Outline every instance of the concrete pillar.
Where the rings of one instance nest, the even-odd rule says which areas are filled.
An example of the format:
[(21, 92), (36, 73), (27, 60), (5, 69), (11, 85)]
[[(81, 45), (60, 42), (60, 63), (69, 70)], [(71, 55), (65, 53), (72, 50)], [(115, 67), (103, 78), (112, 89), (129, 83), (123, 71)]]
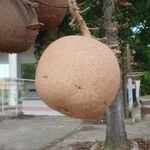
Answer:
[(135, 123), (136, 122), (140, 121), (142, 117), (141, 114), (141, 105), (139, 100), (140, 90), (140, 80), (135, 80), (135, 84), (136, 94), (137, 106), (133, 108), (132, 115), (132, 119)]
[(138, 99), (140, 95), (140, 82), (142, 81), (138, 80), (135, 80), (136, 92), (136, 98)]
[(8, 55), (9, 59), (9, 77), (12, 78), (17, 78), (17, 54), (10, 54)]
[(17, 61), (19, 61), (18, 56), (17, 54), (10, 54), (8, 55), (9, 65), (9, 78), (13, 79), (10, 81), (10, 85), (9, 90), (10, 88), (9, 95), (9, 105), (12, 106), (13, 106), (17, 105), (18, 99), (18, 88), (16, 80), (18, 78), (19, 74), (19, 70), (20, 70), (18, 66), (19, 62)]
[(140, 95), (140, 86), (141, 80), (135, 80), (136, 92), (136, 96), (138, 105), (141, 106), (139, 99)]

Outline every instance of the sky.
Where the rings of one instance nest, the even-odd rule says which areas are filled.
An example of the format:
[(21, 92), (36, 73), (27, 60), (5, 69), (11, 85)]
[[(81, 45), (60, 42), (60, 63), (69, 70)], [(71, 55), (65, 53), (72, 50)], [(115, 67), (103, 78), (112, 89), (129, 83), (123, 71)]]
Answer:
[(0, 78), (9, 77), (9, 65), (7, 64), (0, 64)]

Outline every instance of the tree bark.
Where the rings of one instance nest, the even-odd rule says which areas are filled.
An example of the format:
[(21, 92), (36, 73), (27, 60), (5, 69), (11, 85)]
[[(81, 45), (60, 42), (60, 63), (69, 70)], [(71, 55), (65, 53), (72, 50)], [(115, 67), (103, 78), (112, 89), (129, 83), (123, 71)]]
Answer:
[(86, 24), (86, 23), (80, 14), (80, 11), (77, 5), (76, 0), (68, 0), (68, 3), (69, 9), (73, 19), (72, 18), (72, 22), (70, 24), (74, 23), (75, 22), (79, 27), (79, 29), (83, 36), (86, 36), (91, 37), (91, 34)]
[(129, 118), (129, 114), (128, 99), (128, 95), (127, 92), (128, 94), (127, 90), (128, 78), (128, 74), (130, 71), (130, 66), (129, 68), (130, 65), (129, 56), (130, 58), (129, 53), (129, 45), (127, 44), (126, 48), (124, 50), (124, 56), (123, 67), (124, 65), (123, 70), (123, 95), (124, 109), (125, 117), (128, 118)]
[[(128, 150), (130, 149), (130, 145), (127, 139), (127, 135), (125, 129), (124, 117), (123, 112), (123, 96), (122, 87), (121, 87), (117, 96), (114, 102), (109, 108), (107, 111), (107, 122), (106, 135), (105, 144), (105, 148), (109, 150)], [(117, 22), (113, 20), (115, 20), (115, 14), (114, 16), (115, 8), (115, 0), (103, 0), (103, 6), (104, 20), (104, 26), (107, 39), (107, 44), (112, 45), (118, 45), (116, 48), (119, 49), (119, 45), (117, 33), (118, 32), (117, 27)]]
[(128, 150), (130, 149), (130, 145), (128, 140), (127, 139), (127, 135), (125, 130), (125, 126), (123, 114), (123, 105), (121, 100), (123, 99), (122, 88), (121, 88), (115, 100), (108, 110), (107, 111), (107, 124), (106, 133), (105, 146), (107, 149), (114, 150)]

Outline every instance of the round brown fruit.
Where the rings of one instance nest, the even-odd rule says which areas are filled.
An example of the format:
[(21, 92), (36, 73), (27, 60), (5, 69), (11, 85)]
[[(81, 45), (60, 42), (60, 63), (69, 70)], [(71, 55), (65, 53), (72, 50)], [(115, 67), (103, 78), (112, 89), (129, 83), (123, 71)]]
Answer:
[(56, 27), (57, 26), (61, 23), (64, 18), (66, 12), (67, 4), (67, 0), (35, 0), (39, 5), (36, 10), (39, 21), (40, 22), (44, 24), (44, 26), (40, 29), (47, 30), (50, 28)]
[(26, 50), (32, 46), (35, 40), (37, 35), (37, 31), (34, 31), (27, 29), (27, 26), (30, 22), (29, 18), (27, 14), (27, 11), (23, 5), (20, 1), (21, 0), (0, 0), (0, 50), (1, 52), (12, 53), (18, 53)]
[(118, 91), (120, 84), (120, 69), (116, 58), (112, 50), (107, 46), (96, 40), (89, 37), (77, 36), (69, 36), (58, 39), (54, 42), (46, 49), (41, 58), (38, 64), (36, 75), (36, 87), (38, 94), (45, 103), (50, 107), (62, 113), (75, 118), (85, 119), (89, 119), (94, 118), (105, 112), (114, 100)]

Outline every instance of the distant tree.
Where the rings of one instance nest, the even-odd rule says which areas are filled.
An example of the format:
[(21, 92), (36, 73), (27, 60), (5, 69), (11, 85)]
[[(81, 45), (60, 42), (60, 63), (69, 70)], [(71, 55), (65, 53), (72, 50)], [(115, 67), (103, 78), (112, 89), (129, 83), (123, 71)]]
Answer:
[(35, 76), (36, 64), (32, 63), (34, 64), (21, 64), (21, 78), (28, 79), (35, 79)]

